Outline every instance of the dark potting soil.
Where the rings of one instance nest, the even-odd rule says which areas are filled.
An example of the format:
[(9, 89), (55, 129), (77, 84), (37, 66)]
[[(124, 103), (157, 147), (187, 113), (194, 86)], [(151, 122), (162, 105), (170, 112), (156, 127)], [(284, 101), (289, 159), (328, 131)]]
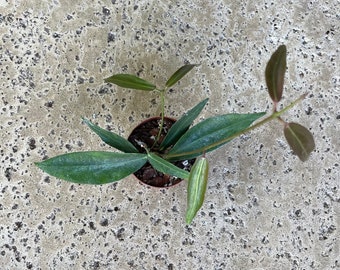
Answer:
[[(152, 152), (162, 154), (159, 150), (159, 145), (165, 137), (167, 133), (170, 128), (175, 122), (175, 120), (169, 118), (165, 118), (161, 135), (159, 140), (155, 145), (155, 140), (158, 134), (161, 120), (158, 116), (147, 120), (142, 123), (133, 130), (128, 139), (141, 153), (146, 153), (146, 151), (141, 145), (142, 142), (148, 149), (152, 149)], [(150, 163), (146, 163), (143, 167), (133, 174), (137, 177), (137, 178), (146, 184), (151, 186), (160, 187), (168, 187), (176, 184), (184, 180), (170, 175), (164, 174), (156, 170), (152, 167)], [(180, 168), (185, 170), (190, 171), (195, 159), (190, 159), (192, 160), (177, 161), (173, 163), (175, 165)]]

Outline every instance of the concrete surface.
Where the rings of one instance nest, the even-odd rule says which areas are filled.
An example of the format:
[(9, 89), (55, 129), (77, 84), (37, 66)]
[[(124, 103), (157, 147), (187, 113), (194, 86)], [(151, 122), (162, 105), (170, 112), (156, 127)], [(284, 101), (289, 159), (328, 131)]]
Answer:
[[(126, 0), (54, 0), (0, 0), (0, 84), (1, 88), (0, 123), (1, 140), (0, 225), (0, 269), (271, 269), (339, 269), (339, 123), (340, 119), (339, 102), (340, 91), (339, 62), (339, 1), (282, 1), (188, 0), (182, 1)], [(140, 75), (161, 85), (171, 73), (186, 62), (202, 64), (175, 86), (167, 98), (167, 115), (177, 117), (205, 97), (210, 97), (209, 105), (202, 114), (202, 118), (218, 113), (272, 110), (263, 75), (266, 63), (272, 52), (281, 44), (287, 44), (288, 66), (283, 104), (287, 104), (305, 92), (309, 93), (306, 100), (284, 115), (284, 119), (301, 123), (308, 127), (315, 136), (317, 147), (309, 160), (303, 164), (292, 154), (283, 137), (281, 124), (274, 122), (233, 141), (209, 156), (211, 171), (205, 204), (191, 226), (185, 226), (186, 189), (185, 182), (169, 190), (153, 190), (140, 185), (131, 177), (115, 184), (100, 186), (82, 186), (61, 181), (45, 174), (34, 166), (33, 162), (67, 152), (87, 150), (108, 150), (89, 129), (81, 123), (81, 116), (88, 117), (100, 125), (126, 136), (137, 123), (149, 116), (159, 114), (159, 101), (155, 93), (133, 92), (104, 84), (102, 79), (114, 73), (126, 72)]]

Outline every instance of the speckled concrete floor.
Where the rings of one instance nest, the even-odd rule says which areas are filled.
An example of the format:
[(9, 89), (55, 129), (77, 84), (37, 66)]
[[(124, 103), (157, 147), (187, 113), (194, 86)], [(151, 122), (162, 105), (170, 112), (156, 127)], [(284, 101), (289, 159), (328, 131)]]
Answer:
[[(339, 1), (280, 1), (188, 0), (182, 1), (126, 0), (55, 0), (0, 0), (0, 83), (1, 87), (0, 124), (1, 145), (0, 220), (0, 269), (339, 269), (339, 133), (340, 112), (339, 107), (340, 86), (339, 67)], [(138, 122), (159, 112), (157, 95), (120, 89), (103, 84), (103, 78), (118, 72), (133, 73), (162, 84), (170, 74), (185, 62), (202, 64), (172, 89), (167, 98), (167, 115), (176, 117), (205, 97), (210, 97), (209, 105), (200, 116), (205, 117), (218, 113), (271, 110), (263, 76), (266, 63), (273, 51), (283, 42), (288, 47), (288, 69), (283, 103), (287, 104), (304, 92), (309, 92), (308, 98), (283, 117), (307, 125), (315, 136), (317, 147), (309, 160), (302, 164), (292, 153), (284, 140), (280, 123), (272, 123), (230, 143), (223, 148), (209, 155), (211, 165), (210, 178), (205, 204), (191, 226), (185, 225), (186, 189), (185, 182), (169, 190), (153, 190), (140, 185), (131, 177), (115, 184), (100, 186), (81, 186), (61, 181), (45, 174), (32, 164), (44, 158), (71, 151), (108, 149), (81, 122), (81, 116), (88, 117), (100, 125), (126, 136)]]

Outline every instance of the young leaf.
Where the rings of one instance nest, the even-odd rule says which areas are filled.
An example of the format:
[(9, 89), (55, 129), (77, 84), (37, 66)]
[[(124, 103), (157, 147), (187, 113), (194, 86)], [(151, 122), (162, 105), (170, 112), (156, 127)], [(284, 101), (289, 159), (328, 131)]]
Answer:
[(198, 211), (201, 207), (203, 203), (206, 190), (208, 176), (208, 172), (209, 168), (207, 159), (205, 157), (201, 157), (195, 161), (190, 173), (188, 182), (187, 199), (186, 224), (190, 224), (196, 215)]
[(202, 154), (202, 153), (211, 151), (230, 141), (222, 141), (242, 131), (251, 125), (256, 120), (266, 113), (254, 113), (252, 114), (230, 114), (214, 116), (203, 121), (191, 128), (180, 138), (170, 151), (166, 154), (165, 159), (173, 161), (174, 160), (181, 160), (194, 158)]
[(58, 178), (75, 183), (86, 184), (104, 184), (117, 181), (133, 173), (141, 168), (147, 161), (147, 154), (125, 153), (104, 152), (94, 151), (89, 151), (87, 152), (77, 152), (60, 155), (41, 162), (35, 163), (38, 167), (47, 173)]
[(284, 80), (284, 77), (286, 69), (286, 47), (285, 45), (281, 45), (272, 55), (268, 63), (267, 64), (265, 71), (265, 76), (268, 90), (271, 98), (274, 102), (278, 102), (281, 100), (282, 96)]
[(189, 172), (179, 168), (171, 163), (152, 153), (148, 153), (148, 160), (150, 163), (154, 168), (155, 169), (161, 172), (166, 174), (175, 176), (179, 178), (186, 179), (190, 178), (189, 177)]
[(126, 74), (117, 74), (103, 80), (108, 83), (112, 83), (125, 88), (135, 89), (140, 90), (151, 91), (155, 89), (156, 87), (155, 85), (149, 82), (134, 75)]
[(166, 87), (170, 87), (180, 80), (183, 77), (194, 67), (198, 65), (196, 64), (189, 64), (185, 65), (180, 68), (170, 77), (166, 83)]
[(111, 146), (123, 152), (128, 153), (138, 153), (138, 150), (127, 140), (119, 135), (104, 129), (103, 129), (89, 121), (88, 119), (83, 118), (84, 123), (100, 137), (102, 141)]
[(175, 123), (170, 129), (168, 133), (162, 142), (160, 146), (161, 151), (162, 150), (167, 148), (171, 145), (175, 144), (180, 137), (184, 134), (203, 109), (208, 100), (208, 98), (202, 101), (189, 111), (186, 113), (177, 121)]
[(303, 126), (299, 124), (295, 123), (289, 123), (285, 126), (284, 130), (284, 134), (287, 141), (294, 153), (298, 156), (301, 161), (306, 161), (315, 147), (315, 144), (313, 136), (310, 131)]

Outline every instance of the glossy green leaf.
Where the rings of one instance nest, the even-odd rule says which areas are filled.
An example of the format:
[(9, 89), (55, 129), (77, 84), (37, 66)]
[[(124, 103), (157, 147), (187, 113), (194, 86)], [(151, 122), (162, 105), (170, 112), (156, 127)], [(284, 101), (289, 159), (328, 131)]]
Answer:
[(206, 189), (208, 177), (208, 172), (209, 168), (207, 159), (205, 157), (201, 157), (196, 160), (192, 168), (190, 173), (188, 182), (187, 199), (186, 224), (190, 224), (195, 216), (202, 205), (204, 200)]
[(309, 130), (303, 126), (299, 124), (295, 123), (289, 123), (285, 126), (284, 130), (284, 134), (287, 141), (294, 153), (298, 156), (301, 161), (306, 161), (309, 157), (311, 153), (315, 148), (315, 144), (313, 136)]
[(77, 152), (60, 155), (41, 162), (35, 163), (38, 167), (47, 173), (58, 178), (75, 183), (86, 184), (104, 184), (120, 180), (140, 169), (147, 161), (147, 154), (125, 153), (104, 152), (96, 151), (89, 151), (87, 152)]
[(148, 160), (153, 167), (155, 169), (165, 174), (166, 174), (178, 177), (178, 178), (187, 179), (189, 178), (189, 172), (186, 171), (180, 168), (158, 156), (154, 154), (149, 152), (148, 155)]
[(151, 91), (155, 89), (156, 87), (155, 85), (149, 82), (134, 75), (128, 74), (117, 74), (105, 79), (105, 82), (110, 83), (112, 83), (125, 88), (135, 89), (140, 90)]
[(284, 77), (286, 69), (286, 47), (285, 45), (281, 45), (272, 55), (268, 63), (267, 64), (265, 72), (265, 76), (269, 94), (271, 98), (274, 102), (278, 102), (281, 100), (283, 91)]
[(111, 146), (123, 152), (128, 153), (138, 153), (138, 151), (129, 141), (115, 133), (109, 131), (101, 128), (93, 123), (87, 119), (83, 118), (84, 123), (100, 137), (102, 141)]
[(166, 87), (170, 87), (180, 80), (183, 77), (196, 66), (198, 65), (196, 64), (189, 64), (185, 65), (180, 68), (170, 77), (166, 83)]
[(160, 147), (161, 150), (165, 149), (172, 145), (174, 145), (181, 136), (187, 131), (190, 126), (200, 113), (206, 104), (208, 100), (208, 98), (199, 103), (193, 108), (186, 113), (177, 121), (174, 124), (170, 129), (161, 144)]
[(236, 135), (251, 125), (256, 120), (264, 115), (266, 113), (255, 113), (251, 114), (230, 114), (215, 116), (207, 119), (199, 123), (190, 129), (184, 134), (167, 154), (165, 157), (168, 160), (181, 160), (194, 158), (202, 154), (202, 153), (211, 151), (219, 147), (229, 141), (220, 142), (223, 140), (227, 139), (232, 136)]

